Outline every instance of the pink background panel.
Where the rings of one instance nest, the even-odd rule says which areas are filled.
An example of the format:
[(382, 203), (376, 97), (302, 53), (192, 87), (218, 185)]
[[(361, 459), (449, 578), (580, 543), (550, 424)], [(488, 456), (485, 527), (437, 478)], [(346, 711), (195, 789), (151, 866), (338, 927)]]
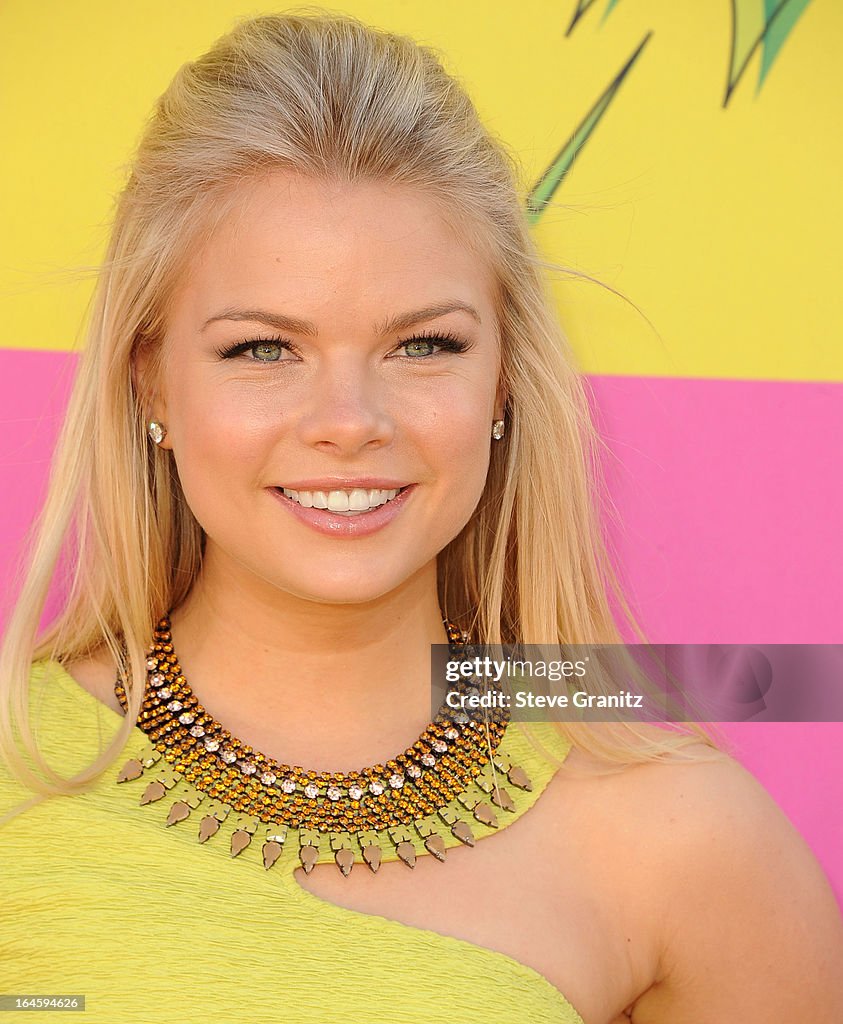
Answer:
[[(596, 376), (589, 377), (599, 429), (609, 448), (603, 464), (611, 502), (608, 531), (621, 576), (646, 635), (654, 643), (840, 643), (840, 595), (843, 588), (843, 476), (840, 471), (839, 440), (843, 435), (843, 384)], [(12, 572), (24, 538), (42, 501), (52, 452), (77, 360), (71, 353), (0, 350), (0, 572), (5, 581), (0, 616), (5, 616), (19, 589)], [(752, 723), (720, 725), (736, 757), (759, 779), (805, 838), (827, 872), (843, 905), (843, 723)]]
[(599, 429), (612, 454), (603, 462), (607, 485), (618, 511), (610, 531), (633, 598), (639, 604), (650, 640), (660, 643), (827, 643), (843, 641), (840, 595), (843, 582), (843, 458), (843, 383), (604, 376), (590, 378)]
[[(840, 449), (843, 432), (843, 383), (593, 376), (589, 378), (597, 424), (607, 449), (602, 464), (608, 495), (606, 518), (608, 536), (625, 590), (650, 642), (656, 643), (840, 643), (843, 582), (843, 478)], [(828, 874), (843, 907), (843, 723), (744, 723), (719, 724), (735, 756), (760, 780), (804, 836)]]

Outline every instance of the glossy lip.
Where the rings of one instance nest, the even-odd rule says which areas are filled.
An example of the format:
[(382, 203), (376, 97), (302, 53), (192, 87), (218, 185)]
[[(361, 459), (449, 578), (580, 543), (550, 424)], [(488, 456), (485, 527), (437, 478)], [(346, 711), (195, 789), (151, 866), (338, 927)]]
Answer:
[(292, 483), (287, 483), (275, 485), (289, 490), (320, 491), (341, 490), (352, 490), (356, 488), (392, 490), (410, 486), (406, 481), (399, 481), (386, 478), (366, 477), (353, 479), (347, 478), (332, 477), (319, 479), (313, 478)]
[(415, 490), (416, 484), (410, 484), (393, 499), (369, 511), (353, 516), (335, 515), (327, 510), (312, 508), (305, 508), (285, 495), (280, 488), (269, 488), (268, 491), (299, 520), (318, 532), (336, 538), (353, 538), (367, 536), (382, 528), (398, 516)]

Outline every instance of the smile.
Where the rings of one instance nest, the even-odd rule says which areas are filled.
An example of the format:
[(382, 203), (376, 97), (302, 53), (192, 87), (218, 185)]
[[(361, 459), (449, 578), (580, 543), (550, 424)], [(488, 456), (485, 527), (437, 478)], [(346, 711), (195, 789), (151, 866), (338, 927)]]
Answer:
[(349, 516), (358, 516), (395, 499), (405, 488), (401, 488), (389, 490), (356, 488), (348, 490), (316, 491), (297, 491), (285, 488), (280, 488), (283, 494), (304, 508), (323, 509), (335, 514)]
[(315, 531), (334, 538), (358, 538), (367, 536), (385, 527), (400, 516), (403, 509), (411, 502), (418, 485), (411, 484), (402, 488), (390, 490), (369, 490), (358, 488), (347, 491), (295, 491), (281, 487), (272, 487), (267, 490), (295, 518)]

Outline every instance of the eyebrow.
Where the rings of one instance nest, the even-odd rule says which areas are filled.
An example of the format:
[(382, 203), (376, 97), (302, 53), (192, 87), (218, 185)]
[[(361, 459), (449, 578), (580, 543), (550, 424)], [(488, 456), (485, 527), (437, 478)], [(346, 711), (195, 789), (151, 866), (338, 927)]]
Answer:
[[(279, 313), (256, 309), (245, 309), (227, 308), (207, 319), (200, 330), (204, 331), (211, 323), (222, 320), (258, 322), (278, 329), (316, 338), (318, 331), (316, 325), (309, 321)], [(437, 302), (423, 308), (389, 317), (375, 325), (376, 332), (381, 336), (385, 336), (396, 331), (405, 330), (419, 323), (437, 318), (454, 311), (466, 311), (481, 325), (482, 319), (474, 306), (459, 300)]]

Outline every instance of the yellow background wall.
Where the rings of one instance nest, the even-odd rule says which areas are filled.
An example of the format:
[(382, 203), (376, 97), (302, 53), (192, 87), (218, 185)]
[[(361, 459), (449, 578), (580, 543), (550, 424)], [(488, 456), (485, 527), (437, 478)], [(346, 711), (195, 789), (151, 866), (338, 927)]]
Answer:
[[(643, 42), (637, 57), (536, 223), (537, 237), (549, 258), (600, 279), (625, 294), (652, 322), (597, 285), (560, 279), (556, 285), (560, 314), (588, 373), (802, 380), (843, 379), (840, 268), (843, 205), (838, 170), (843, 152), (839, 127), (843, 80), (839, 67), (843, 6), (835, 1), (700, 3), (689, 0), (621, 0), (617, 3), (482, 2), (357, 0), (341, 10), (443, 49), (448, 67), (464, 80), (489, 126), (515, 149), (523, 162), (527, 194)], [(0, 158), (0, 299), (2, 310), (1, 348), (72, 349), (91, 289), (91, 278), (68, 279), (69, 269), (95, 264), (103, 249), (111, 201), (150, 107), (181, 63), (198, 55), (239, 16), (289, 8), (215, 0), (75, 0), (6, 0), (0, 9), (0, 89), (3, 142)], [(724, 107), (735, 47), (740, 59), (778, 6), (793, 22), (759, 89), (763, 47), (757, 46)]]

